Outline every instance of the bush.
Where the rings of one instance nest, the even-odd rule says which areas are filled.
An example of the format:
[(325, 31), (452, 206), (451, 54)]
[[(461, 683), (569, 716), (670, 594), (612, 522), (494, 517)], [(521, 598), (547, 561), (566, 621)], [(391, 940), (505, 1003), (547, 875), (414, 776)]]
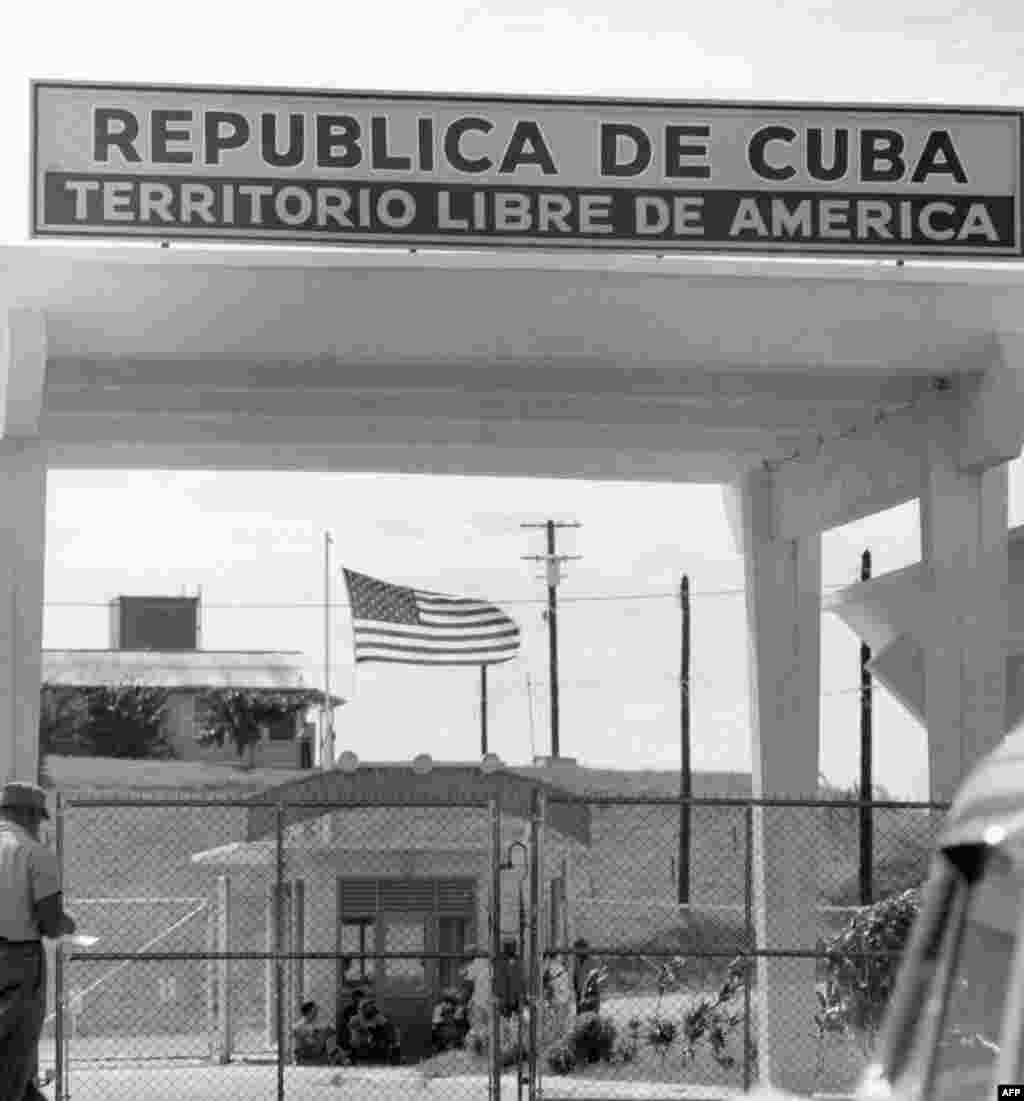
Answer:
[(608, 1017), (595, 1013), (583, 1013), (576, 1017), (568, 1034), (552, 1045), (548, 1050), (546, 1056), (547, 1065), (554, 1074), (567, 1075), (579, 1065), (616, 1061), (627, 1062), (632, 1056), (625, 1046), (617, 1043), (617, 1031), (614, 1022)]
[(610, 1018), (596, 1013), (582, 1013), (574, 1021), (568, 1042), (577, 1062), (584, 1063), (594, 1063), (600, 1061), (610, 1061), (617, 1036), (616, 1026)]
[(572, 1048), (567, 1040), (564, 1039), (549, 1049), (547, 1056), (547, 1063), (550, 1070), (556, 1075), (566, 1075), (572, 1072), (576, 1065), (576, 1059)]
[[(871, 1037), (880, 1027), (893, 987), (910, 931), (920, 909), (921, 893), (919, 888), (912, 888), (857, 911), (844, 929), (829, 940), (825, 947), (828, 969), (829, 993), (824, 1002), (818, 1023), (819, 1031), (852, 1027)], [(865, 953), (891, 953), (883, 956), (869, 956)]]
[(145, 758), (170, 759), (176, 756), (164, 726), (169, 693), (166, 689), (126, 682), (118, 685), (92, 686), (83, 690), (85, 705), (85, 719), (79, 734), (82, 743), (92, 755), (116, 758)]
[[(476, 1056), (489, 1057), (490, 1049), (490, 1036), (488, 1027), (484, 1024), (478, 1024), (473, 1027), (467, 1035), (465, 1043), (466, 1049)], [(503, 1027), (502, 1043), (500, 1059), (502, 1068), (508, 1068), (516, 1065), (520, 1060), (521, 1054), (518, 1041), (509, 1035), (509, 1028)]]

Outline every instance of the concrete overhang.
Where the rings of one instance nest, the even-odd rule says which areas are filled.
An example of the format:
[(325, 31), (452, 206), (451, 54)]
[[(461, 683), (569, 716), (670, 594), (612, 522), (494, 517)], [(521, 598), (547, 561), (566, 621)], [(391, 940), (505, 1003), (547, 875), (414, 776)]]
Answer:
[[(838, 617), (872, 649), (871, 671), (881, 682), (919, 721), (924, 722), (925, 695), (923, 643), (943, 630), (934, 613), (926, 564), (919, 562), (902, 569), (840, 590), (824, 601), (826, 609)], [(1006, 642), (1006, 700), (1005, 733), (1014, 730), (1024, 719), (1024, 526), (1018, 526), (1008, 532), (1008, 583), (1006, 596), (1009, 626)]]
[(1001, 338), (1024, 318), (1024, 276), (1015, 267), (984, 271), (886, 264), (499, 253), (424, 253), (187, 246), (169, 248), (62, 244), (0, 248), (0, 310), (45, 320), (45, 378), (38, 429), (53, 467), (100, 467), (351, 470), (723, 482), (864, 420), (873, 410), (915, 401), (937, 375), (979, 376), (1001, 358)]

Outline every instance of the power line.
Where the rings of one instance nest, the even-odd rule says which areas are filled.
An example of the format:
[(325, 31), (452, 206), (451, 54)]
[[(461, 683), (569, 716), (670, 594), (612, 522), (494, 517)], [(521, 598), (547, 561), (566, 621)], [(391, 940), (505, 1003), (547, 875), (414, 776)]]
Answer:
[[(667, 590), (663, 592), (604, 594), (559, 595), (559, 603), (618, 602), (653, 600), (669, 600), (678, 601), (678, 592)], [(204, 610), (322, 610), (322, 601), (304, 601), (274, 602), (203, 602)], [(744, 586), (711, 590), (698, 590), (690, 592), (693, 599), (741, 596), (748, 592)], [(109, 609), (109, 601), (46, 601), (43, 608), (84, 608)], [(505, 605), (523, 605), (546, 606), (547, 598), (488, 598), (494, 603)], [(823, 592), (836, 591), (848, 587), (849, 582), (822, 585)], [(350, 603), (343, 601), (333, 601), (332, 608), (350, 608)]]

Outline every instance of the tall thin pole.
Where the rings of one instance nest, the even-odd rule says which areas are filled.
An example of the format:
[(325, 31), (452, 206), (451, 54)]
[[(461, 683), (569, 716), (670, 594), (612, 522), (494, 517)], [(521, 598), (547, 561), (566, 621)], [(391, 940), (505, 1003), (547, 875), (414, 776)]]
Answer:
[(580, 527), (577, 522), (557, 522), (550, 519), (542, 523), (523, 523), (522, 528), (545, 528), (547, 537), (547, 554), (542, 556), (523, 556), (532, 560), (545, 561), (548, 597), (546, 618), (548, 623), (549, 647), (549, 687), (551, 742), (551, 757), (556, 760), (560, 755), (559, 716), (558, 648), (557, 641), (557, 586), (561, 578), (560, 563), (580, 556), (558, 555), (556, 549), (556, 529), (564, 527)]
[(480, 698), (481, 720), (481, 757), (485, 757), (488, 752), (488, 697), (487, 664), (480, 664)]
[(531, 762), (535, 759), (536, 755), (535, 723), (534, 714), (533, 688), (531, 675), (527, 672), (526, 680), (528, 699), (530, 734)]
[(550, 683), (549, 693), (551, 722), (551, 756), (557, 759), (560, 755), (559, 724), (559, 692), (558, 669), (557, 628), (557, 594), (558, 564), (555, 558), (555, 530), (553, 521), (547, 520), (548, 586), (549, 679)]
[(678, 870), (678, 903), (687, 905), (690, 900), (691, 805), (692, 791), (690, 674), (690, 602), (689, 577), (683, 574), (680, 591), (681, 611), (680, 712), (680, 746), (681, 750)]
[[(860, 840), (859, 881), (861, 906), (872, 903), (873, 889), (873, 809), (870, 805), (873, 795), (873, 698), (872, 678), (869, 668), (871, 657), (871, 648), (862, 641), (860, 647), (860, 797), (862, 801), (860, 811)], [(871, 554), (868, 549), (862, 553), (860, 578), (863, 583), (871, 578)]]
[(331, 623), (330, 582), (331, 578), (330, 561), (330, 551), (333, 541), (330, 532), (324, 532), (324, 690), (320, 763), (321, 768), (333, 768), (335, 757), (333, 722), (333, 711), (331, 707), (331, 651), (330, 647)]

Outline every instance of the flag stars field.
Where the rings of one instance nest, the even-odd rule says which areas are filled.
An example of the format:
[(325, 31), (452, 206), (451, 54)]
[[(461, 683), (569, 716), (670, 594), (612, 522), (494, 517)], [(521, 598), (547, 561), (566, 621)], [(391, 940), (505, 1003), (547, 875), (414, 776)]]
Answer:
[(497, 606), (480, 600), (446, 595), (392, 584), (346, 568), (344, 574), (351, 604), (356, 663), (375, 661), (419, 665), (483, 665), (508, 661), (518, 656), (521, 640), (518, 624)]

